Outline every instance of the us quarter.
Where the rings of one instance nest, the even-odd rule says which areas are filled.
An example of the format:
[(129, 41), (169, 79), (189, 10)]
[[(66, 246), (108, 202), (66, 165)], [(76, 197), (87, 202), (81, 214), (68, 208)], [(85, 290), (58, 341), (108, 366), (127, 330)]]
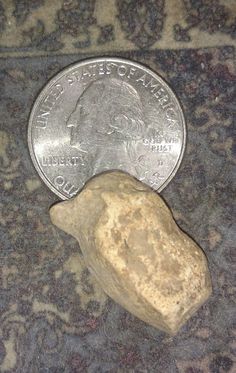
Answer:
[(28, 144), (33, 163), (42, 179), (53, 192), (63, 199), (71, 198), (79, 191), (90, 177), (104, 171), (118, 169), (129, 173), (158, 191), (162, 190), (170, 181), (176, 173), (182, 159), (186, 140), (186, 131), (183, 113), (180, 105), (174, 93), (162, 78), (148, 68), (140, 64), (129, 60), (118, 58), (97, 58), (83, 61), (70, 66), (62, 71), (49, 82), (38, 96), (32, 109), (29, 121), (28, 136)]

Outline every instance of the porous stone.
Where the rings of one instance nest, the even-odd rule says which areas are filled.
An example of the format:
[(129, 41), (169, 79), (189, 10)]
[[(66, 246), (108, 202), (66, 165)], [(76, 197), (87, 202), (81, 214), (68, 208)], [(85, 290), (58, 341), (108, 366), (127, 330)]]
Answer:
[(168, 207), (160, 196), (150, 188), (132, 177), (125, 173), (116, 171), (102, 174), (91, 179), (74, 199), (56, 204), (50, 210), (51, 219), (54, 224), (76, 238), (83, 253), (86, 264), (106, 293), (114, 300), (136, 316), (159, 329), (174, 335), (185, 322), (203, 303), (209, 296), (212, 290), (206, 257), (198, 245), (177, 226)]

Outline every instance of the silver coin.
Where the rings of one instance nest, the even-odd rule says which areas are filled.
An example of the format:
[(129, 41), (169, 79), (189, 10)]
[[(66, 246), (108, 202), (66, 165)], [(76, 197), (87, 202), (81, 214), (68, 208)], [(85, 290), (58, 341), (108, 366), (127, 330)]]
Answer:
[(32, 109), (29, 121), (28, 138), (29, 148), (33, 163), (42, 179), (53, 192), (63, 199), (71, 198), (80, 190), (88, 179), (94, 175), (104, 171), (118, 169), (129, 173), (158, 191), (162, 190), (170, 181), (176, 173), (182, 159), (186, 140), (186, 131), (183, 113), (180, 105), (174, 93), (162, 78), (148, 68), (140, 64), (129, 60), (118, 58), (96, 58), (77, 63), (63, 70), (48, 83), (39, 95)]

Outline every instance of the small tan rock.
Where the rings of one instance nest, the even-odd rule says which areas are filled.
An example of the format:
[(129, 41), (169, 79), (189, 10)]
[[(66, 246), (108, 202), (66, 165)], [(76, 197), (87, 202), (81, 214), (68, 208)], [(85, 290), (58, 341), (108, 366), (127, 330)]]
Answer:
[(174, 335), (183, 324), (203, 303), (211, 293), (211, 282), (205, 255), (195, 242), (184, 233), (180, 229), (176, 224), (169, 209), (160, 196), (148, 187), (127, 174), (120, 172), (108, 172), (95, 177), (89, 181), (81, 192), (74, 199), (56, 204), (50, 209), (51, 221), (60, 228), (72, 235), (78, 240), (87, 265), (107, 294), (126, 309), (147, 323)]

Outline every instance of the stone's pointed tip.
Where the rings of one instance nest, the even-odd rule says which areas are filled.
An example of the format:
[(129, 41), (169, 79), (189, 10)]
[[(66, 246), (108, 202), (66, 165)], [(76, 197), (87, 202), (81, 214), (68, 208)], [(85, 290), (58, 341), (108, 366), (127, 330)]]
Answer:
[(54, 204), (49, 210), (50, 219), (54, 225), (68, 233), (71, 234), (71, 230), (70, 228), (71, 224), (71, 220), (70, 217), (73, 216), (73, 212), (72, 214), (74, 202), (73, 200), (67, 200), (69, 201), (65, 201)]
[(171, 336), (174, 337), (175, 337), (181, 328), (182, 326), (177, 327), (179, 328), (169, 329), (167, 333)]
[(50, 218), (53, 224), (56, 225), (57, 225), (57, 213), (59, 205), (60, 204), (54, 204), (56, 205), (51, 206), (49, 210), (49, 212)]

